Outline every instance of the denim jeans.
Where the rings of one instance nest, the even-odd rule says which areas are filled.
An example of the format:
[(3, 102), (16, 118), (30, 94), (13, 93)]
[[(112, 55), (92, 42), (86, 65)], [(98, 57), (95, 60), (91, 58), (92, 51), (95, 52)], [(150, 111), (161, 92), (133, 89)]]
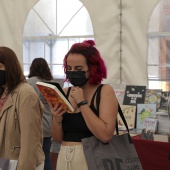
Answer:
[(51, 141), (51, 137), (44, 137), (43, 140), (43, 150), (45, 155), (44, 170), (52, 170), (52, 164), (50, 158), (50, 153)]

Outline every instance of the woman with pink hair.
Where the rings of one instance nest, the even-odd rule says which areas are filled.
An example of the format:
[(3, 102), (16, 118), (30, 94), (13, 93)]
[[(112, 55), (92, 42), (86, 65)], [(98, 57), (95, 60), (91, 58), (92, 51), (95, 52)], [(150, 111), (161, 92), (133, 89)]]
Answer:
[(104, 143), (107, 143), (111, 139), (115, 129), (116, 119), (118, 111), (118, 105), (116, 97), (113, 89), (110, 85), (101, 83), (103, 79), (107, 77), (107, 70), (104, 62), (99, 52), (96, 48), (93, 40), (88, 40), (81, 43), (77, 43), (73, 44), (71, 48), (66, 55), (64, 59), (64, 69), (67, 80), (74, 86), (67, 88), (63, 89), (69, 100), (74, 108), (74, 113), (70, 113), (63, 109), (62, 105), (58, 102), (53, 108), (50, 103), (50, 105), (53, 116), (52, 131), (52, 136), (57, 142), (61, 142), (61, 149), (59, 153), (57, 165), (57, 170), (69, 169), (76, 170), (88, 170), (87, 162), (86, 161), (81, 140), (88, 137), (95, 136)]

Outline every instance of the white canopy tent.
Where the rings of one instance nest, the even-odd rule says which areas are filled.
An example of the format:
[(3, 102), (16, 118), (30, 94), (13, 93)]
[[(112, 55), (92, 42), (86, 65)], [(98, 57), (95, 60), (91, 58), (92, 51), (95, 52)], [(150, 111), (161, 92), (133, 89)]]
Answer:
[[(107, 65), (108, 69), (108, 79), (104, 82), (111, 83), (122, 83), (136, 85), (144, 85), (148, 86), (147, 60), (148, 50), (148, 41), (147, 36), (149, 19), (155, 7), (159, 2), (159, 0), (92, 0), (80, 0), (84, 5), (89, 13), (93, 26), (94, 36), (96, 43), (97, 48), (99, 49)], [(28, 14), (30, 10), (39, 0), (0, 0), (0, 46), (7, 46), (13, 49), (16, 53), (22, 64), (23, 54), (23, 31), (25, 22)]]

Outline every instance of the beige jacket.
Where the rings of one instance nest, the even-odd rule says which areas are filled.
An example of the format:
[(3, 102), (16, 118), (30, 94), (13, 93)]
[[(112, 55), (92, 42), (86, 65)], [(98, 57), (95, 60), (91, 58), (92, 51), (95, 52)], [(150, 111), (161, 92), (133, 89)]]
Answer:
[(44, 154), (42, 148), (42, 115), (44, 108), (33, 88), (27, 83), (22, 83), (9, 95), (7, 100), (4, 105), (0, 113), (0, 158), (12, 159), (13, 160), (18, 160), (17, 170), (35, 170), (38, 165), (44, 161)]

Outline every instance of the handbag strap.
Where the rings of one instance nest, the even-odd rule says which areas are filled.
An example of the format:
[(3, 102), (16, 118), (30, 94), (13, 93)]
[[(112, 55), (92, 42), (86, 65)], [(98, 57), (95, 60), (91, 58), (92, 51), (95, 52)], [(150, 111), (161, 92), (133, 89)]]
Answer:
[[(129, 133), (129, 129), (125, 118), (120, 106), (119, 101), (118, 104), (118, 112), (125, 126), (128, 133)], [(116, 121), (116, 130), (117, 136), (119, 134), (118, 125), (117, 119)]]
[[(120, 106), (119, 101), (118, 104), (118, 112), (125, 126), (128, 133), (128, 137), (129, 143), (131, 143), (132, 145), (133, 142), (131, 137), (129, 133), (129, 129), (125, 118)], [(118, 136), (119, 134), (118, 126), (118, 122), (116, 119), (116, 132)]]

